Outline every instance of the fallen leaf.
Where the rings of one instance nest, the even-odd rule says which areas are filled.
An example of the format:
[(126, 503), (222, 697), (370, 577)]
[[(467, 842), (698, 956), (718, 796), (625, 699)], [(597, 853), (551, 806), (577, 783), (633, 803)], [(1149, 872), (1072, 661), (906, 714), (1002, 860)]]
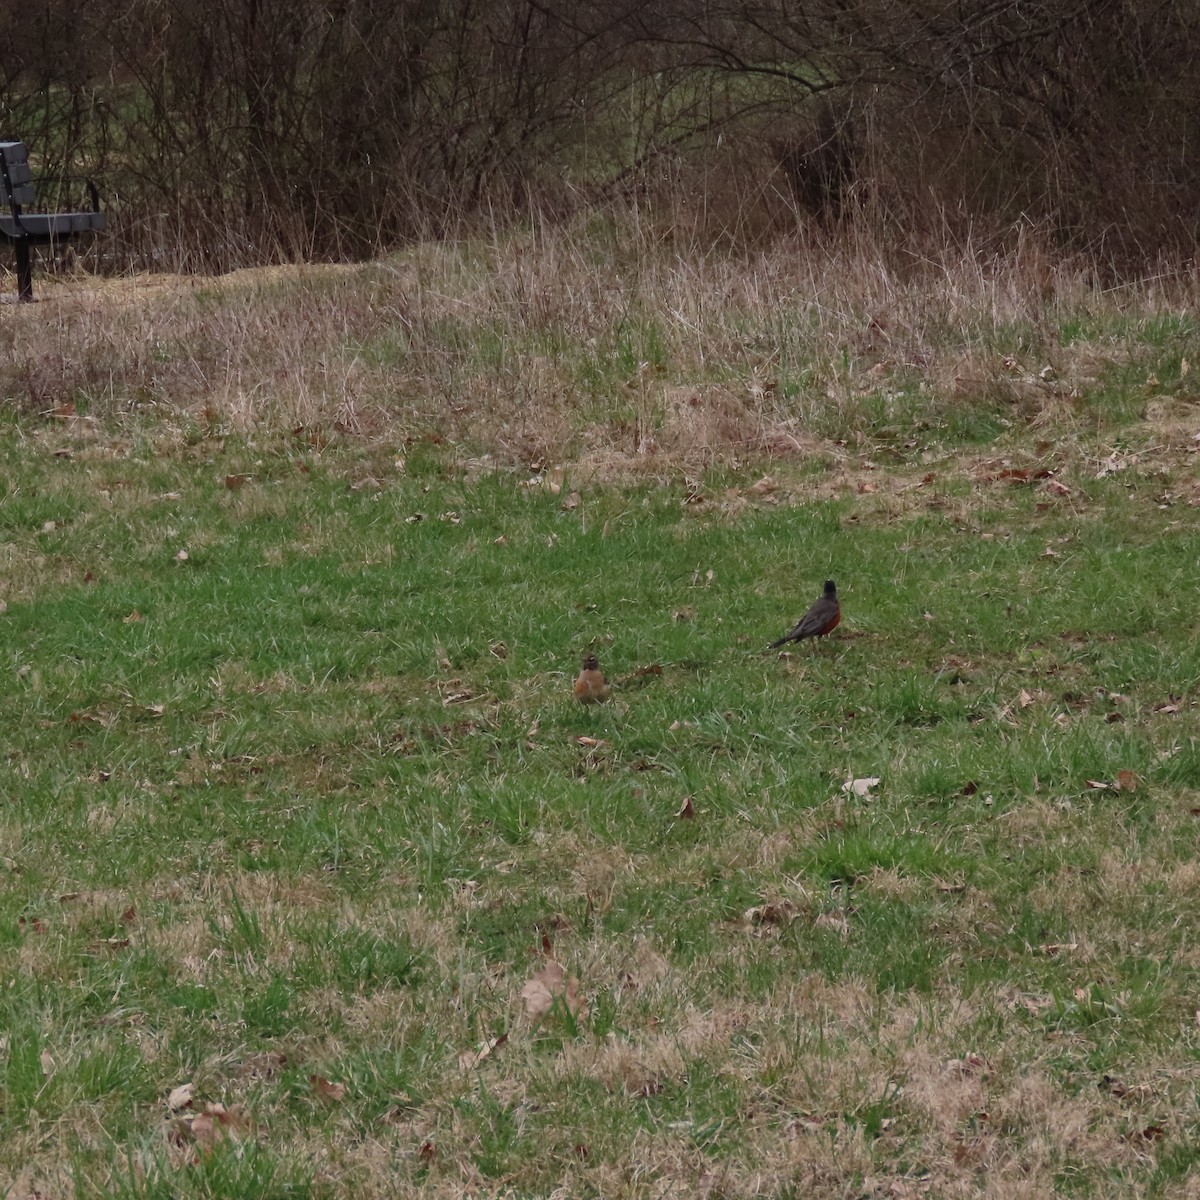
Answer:
[(863, 798), (868, 797), (871, 790), (881, 782), (880, 777), (863, 777), (865, 778), (850, 779), (843, 783), (842, 792), (850, 793)]
[(686, 796), (679, 810), (675, 814), (676, 818), (683, 819), (693, 819), (695, 815), (695, 811), (692, 798), (691, 796)]
[(783, 925), (794, 919), (797, 914), (797, 907), (787, 900), (778, 902), (770, 902), (747, 909), (743, 915), (743, 920), (747, 923), (753, 925)]
[(418, 1151), (418, 1158), (425, 1166), (430, 1164), (436, 1159), (436, 1148), (433, 1140), (426, 1140), (421, 1145)]
[(1103, 461), (1098, 472), (1093, 477), (1098, 480), (1113, 474), (1126, 470), (1129, 466), (1136, 463), (1136, 456), (1123, 456), (1115, 451)]
[(478, 1067), (507, 1042), (509, 1034), (505, 1033), (485, 1041), (478, 1050), (462, 1052), (459, 1057), (460, 1068), (464, 1070), (472, 1070)]
[(1123, 769), (1117, 772), (1115, 784), (1117, 790), (1131, 792), (1136, 790), (1139, 783), (1139, 779), (1135, 772), (1127, 769)]
[(1063, 483), (1053, 479), (1050, 479), (1045, 482), (1045, 488), (1054, 495), (1063, 497), (1071, 495), (1071, 489)]
[(338, 1082), (332, 1082), (317, 1074), (312, 1074), (309, 1078), (310, 1085), (317, 1096), (324, 1100), (332, 1102), (339, 1102), (345, 1098), (347, 1091), (346, 1084)]
[(508, 542), (507, 538), (503, 534), (494, 539), (494, 544), (500, 546), (507, 546)]
[(579, 506), (581, 499), (579, 491), (573, 491), (567, 497), (562, 500), (560, 507), (565, 511), (573, 510)]
[(1107, 790), (1110, 786), (1107, 782), (1092, 780), (1086, 780), (1085, 782), (1087, 789), (1102, 790)]
[(174, 1088), (169, 1094), (167, 1100), (168, 1111), (177, 1112), (192, 1105), (194, 1096), (194, 1084), (189, 1081)]
[(1042, 952), (1050, 956), (1056, 956), (1061, 953), (1075, 951), (1078, 947), (1078, 943), (1071, 942), (1069, 943), (1048, 943), (1042, 944), (1039, 948)]
[(189, 555), (186, 550), (180, 549), (175, 557), (176, 561), (183, 562), (188, 561)]
[(768, 475), (765, 475), (749, 487), (748, 491), (752, 494), (760, 496), (768, 495), (772, 493), (776, 490), (778, 485), (774, 479)]
[(448, 694), (444, 699), (442, 704), (445, 706), (466, 702), (474, 698), (474, 694), (469, 688)]
[(600, 748), (608, 744), (605, 740), (596, 738), (588, 735), (580, 735), (575, 738), (576, 744), (590, 748)]
[(533, 974), (523, 987), (520, 996), (525, 1006), (526, 1013), (535, 1023), (540, 1021), (560, 1004), (576, 1020), (585, 1019), (588, 1013), (587, 1001), (578, 994), (579, 980), (574, 976), (567, 977), (565, 970), (556, 960), (548, 960), (541, 969)]
[(233, 491), (240, 490), (250, 478), (250, 476), (245, 474), (227, 474), (224, 479), (224, 485), (227, 490)]
[(203, 1150), (211, 1150), (226, 1137), (237, 1137), (252, 1127), (252, 1123), (238, 1106), (228, 1109), (218, 1103), (208, 1103), (205, 1112), (185, 1121), (184, 1126), (198, 1147)]
[(47, 533), (55, 531), (57, 527), (57, 522), (53, 520), (49, 520), (43, 523), (42, 530), (43, 533)]
[(123, 618), (123, 623), (130, 624), (142, 622), (144, 618), (140, 611), (135, 609)]

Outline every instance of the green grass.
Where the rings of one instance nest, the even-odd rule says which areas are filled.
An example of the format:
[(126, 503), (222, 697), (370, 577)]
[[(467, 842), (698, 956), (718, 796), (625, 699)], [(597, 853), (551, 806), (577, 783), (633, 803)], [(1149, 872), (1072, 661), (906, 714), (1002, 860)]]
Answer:
[[(1112, 447), (1158, 445), (1132, 395), (1145, 371), (1099, 384), (1091, 424), (1056, 447), (1068, 497), (977, 464), (1029, 453), (989, 401), (938, 417), (918, 388), (880, 399), (861, 453), (772, 469), (780, 490), (764, 498), (748, 489), (762, 469), (711, 471), (694, 505), (683, 477), (640, 485), (567, 479), (561, 492), (522, 486), (529, 472), (464, 473), (436, 442), (407, 448), (403, 473), (378, 446), (314, 451), (295, 438), (175, 440), (156, 427), (9, 426), (2, 435), (0, 650), (0, 1180), (16, 1195), (257, 1197), (465, 1194), (656, 1196), (675, 1179), (730, 1195), (855, 1194), (893, 1183), (945, 1193), (1027, 1181), (1074, 1194), (1182, 1194), (1198, 1162), (1195, 923), (1200, 916), (1197, 577), (1200, 529), (1188, 504), (1158, 498), (1190, 486), (1186, 444), (1149, 467), (1094, 477)], [(847, 614), (837, 636), (783, 656), (761, 653), (833, 576)], [(538, 1025), (523, 1015), (520, 991), (548, 948), (578, 980), (586, 1014), (559, 1005)], [(589, 645), (618, 686), (608, 706), (577, 707), (569, 685)], [(653, 353), (654, 325), (629, 330), (631, 363)], [(185, 1080), (195, 1085), (191, 1108), (170, 1115), (166, 1097)], [(503, 1033), (509, 1040), (468, 1070), (460, 1058)], [(863, 798), (841, 786), (867, 775), (882, 781)]]

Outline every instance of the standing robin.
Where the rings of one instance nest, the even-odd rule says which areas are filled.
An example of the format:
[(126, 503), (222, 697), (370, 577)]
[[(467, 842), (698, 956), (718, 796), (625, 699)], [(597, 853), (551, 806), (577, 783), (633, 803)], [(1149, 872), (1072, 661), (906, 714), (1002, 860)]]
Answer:
[(576, 700), (583, 704), (588, 704), (606, 701), (610, 694), (610, 688), (599, 666), (598, 660), (594, 652), (589, 652), (583, 659), (581, 670), (573, 686), (573, 693)]
[(799, 642), (810, 637), (818, 637), (827, 635), (840, 623), (841, 611), (835, 581), (826, 580), (823, 595), (815, 601), (796, 625), (785, 635), (771, 644), (769, 648), (773, 650), (789, 642)]

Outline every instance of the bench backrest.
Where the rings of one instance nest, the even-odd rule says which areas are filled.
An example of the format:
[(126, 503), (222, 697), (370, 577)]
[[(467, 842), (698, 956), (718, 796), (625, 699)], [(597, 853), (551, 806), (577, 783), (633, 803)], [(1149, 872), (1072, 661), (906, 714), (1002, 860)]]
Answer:
[(36, 197), (25, 144), (20, 141), (0, 142), (0, 177), (2, 177), (4, 190), (4, 202), (7, 206), (15, 209), (32, 205)]

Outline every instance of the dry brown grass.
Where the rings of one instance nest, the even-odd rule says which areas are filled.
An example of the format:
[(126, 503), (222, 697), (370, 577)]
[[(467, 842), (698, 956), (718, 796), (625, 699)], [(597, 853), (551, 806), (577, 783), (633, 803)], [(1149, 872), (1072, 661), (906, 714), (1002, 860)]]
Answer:
[[(828, 458), (861, 438), (864, 421), (941, 424), (953, 409), (987, 400), (1011, 421), (1057, 431), (1090, 423), (1079, 397), (1130, 354), (1131, 330), (1156, 313), (1187, 310), (1199, 290), (1194, 272), (1178, 271), (1112, 291), (1098, 287), (1085, 263), (1053, 258), (1033, 234), (1020, 236), (1008, 257), (989, 257), (969, 245), (919, 252), (880, 245), (859, 229), (819, 241), (781, 235), (764, 248), (742, 252), (656, 240), (651, 225), (627, 215), (450, 245), (422, 245), (384, 262), (354, 267), (268, 268), (204, 280), (175, 276), (41, 283), (39, 305), (7, 308), (0, 330), (6, 361), (0, 380), (9, 403), (34, 413), (84, 411), (96, 419), (150, 412), (200, 436), (294, 434), (309, 447), (367, 437), (387, 455), (431, 441), (465, 459), (533, 467), (570, 460), (594, 475), (660, 474), (743, 460)], [(1164, 402), (1154, 419), (1166, 432), (1194, 430), (1195, 406)], [(1088, 327), (1062, 344), (1067, 321)]]

